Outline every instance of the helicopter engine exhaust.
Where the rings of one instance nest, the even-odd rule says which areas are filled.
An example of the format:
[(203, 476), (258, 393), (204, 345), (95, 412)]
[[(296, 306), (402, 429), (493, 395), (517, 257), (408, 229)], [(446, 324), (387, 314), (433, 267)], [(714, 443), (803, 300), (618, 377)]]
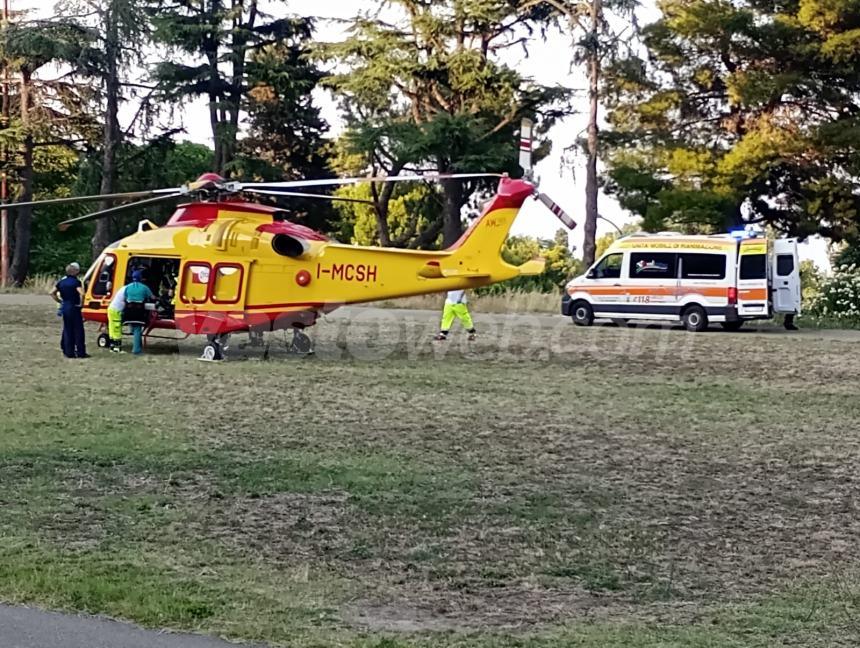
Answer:
[(274, 236), (272, 240), (272, 246), (275, 252), (280, 255), (292, 258), (298, 258), (308, 250), (309, 246), (304, 242), (299, 239), (287, 234), (279, 233)]

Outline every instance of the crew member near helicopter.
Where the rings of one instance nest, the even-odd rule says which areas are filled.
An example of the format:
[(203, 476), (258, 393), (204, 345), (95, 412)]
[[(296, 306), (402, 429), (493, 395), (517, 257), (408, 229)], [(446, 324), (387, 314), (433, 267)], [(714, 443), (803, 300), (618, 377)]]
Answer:
[(63, 320), (63, 328), (61, 340), (61, 347), (64, 354), (67, 358), (88, 358), (85, 345), (85, 334), (82, 313), (83, 288), (78, 276), (80, 272), (80, 265), (73, 261), (66, 268), (66, 276), (56, 284), (54, 290), (50, 293), (52, 297), (60, 306), (59, 310)]
[(125, 296), (124, 321), (130, 324), (133, 336), (133, 345), (132, 354), (139, 355), (143, 350), (142, 344), (143, 330), (148, 318), (145, 306), (146, 302), (155, 302), (155, 296), (149, 286), (143, 283), (143, 272), (135, 269), (132, 273), (132, 281), (125, 286)]
[(459, 320), (468, 333), (468, 338), (471, 342), (476, 339), (476, 330), (474, 327), (473, 321), (468, 309), (465, 290), (452, 290), (447, 293), (446, 299), (443, 310), (440, 331), (433, 339), (441, 341), (447, 340), (448, 334), (455, 318)]
[(127, 286), (121, 286), (116, 292), (107, 309), (109, 346), (110, 351), (117, 353), (122, 353), (121, 345), (122, 335), (122, 315), (126, 305), (126, 299), (125, 294)]

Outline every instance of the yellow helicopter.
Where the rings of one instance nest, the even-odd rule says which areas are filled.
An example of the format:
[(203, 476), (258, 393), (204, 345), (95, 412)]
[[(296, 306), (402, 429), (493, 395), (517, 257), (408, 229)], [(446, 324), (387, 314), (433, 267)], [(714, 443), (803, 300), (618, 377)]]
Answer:
[[(153, 306), (143, 335), (150, 338), (157, 329), (174, 329), (187, 335), (202, 334), (208, 337), (202, 359), (222, 360), (225, 339), (234, 332), (249, 332), (252, 344), (262, 344), (263, 332), (293, 329), (292, 351), (311, 353), (310, 339), (301, 330), (342, 305), (483, 286), (522, 275), (539, 274), (544, 270), (544, 259), (536, 259), (514, 267), (499, 256), (510, 227), (525, 201), (532, 196), (544, 203), (572, 230), (576, 223), (531, 182), (495, 174), (425, 174), (388, 177), (309, 180), (267, 183), (241, 183), (208, 173), (185, 187), (107, 196), (111, 199), (143, 198), (139, 201), (64, 221), (62, 230), (78, 222), (105, 217), (118, 211), (187, 197), (162, 228), (147, 220), (140, 221), (136, 232), (106, 247), (85, 274), (84, 319), (102, 324), (99, 347), (107, 347), (107, 309), (115, 290), (129, 282), (133, 270), (140, 270), (153, 293), (172, 296)], [(319, 232), (288, 220), (285, 210), (251, 201), (258, 195), (333, 198), (295, 190), (372, 182), (435, 181), (479, 177), (499, 177), (498, 190), (457, 243), (439, 252), (349, 245), (332, 241)], [(91, 196), (13, 204), (8, 207), (103, 200), (106, 196)], [(530, 165), (530, 137), (521, 139), (521, 165)]]

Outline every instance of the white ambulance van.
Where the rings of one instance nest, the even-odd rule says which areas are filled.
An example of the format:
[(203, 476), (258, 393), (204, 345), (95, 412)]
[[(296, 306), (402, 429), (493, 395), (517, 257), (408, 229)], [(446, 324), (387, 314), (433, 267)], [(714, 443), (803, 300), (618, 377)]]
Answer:
[(704, 331), (710, 323), (719, 323), (727, 330), (737, 330), (748, 320), (771, 319), (775, 313), (801, 313), (801, 290), (797, 239), (780, 239), (769, 241), (763, 234), (745, 231), (741, 233), (714, 235), (684, 235), (676, 233), (635, 234), (619, 238), (587, 272), (567, 283), (562, 302), (562, 313), (581, 326), (589, 326), (599, 317), (621, 322), (651, 320), (681, 322), (689, 331)]

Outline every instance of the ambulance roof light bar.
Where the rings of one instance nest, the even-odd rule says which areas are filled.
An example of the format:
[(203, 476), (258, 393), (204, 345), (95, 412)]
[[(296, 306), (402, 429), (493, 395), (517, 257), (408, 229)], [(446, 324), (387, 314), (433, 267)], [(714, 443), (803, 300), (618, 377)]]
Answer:
[(670, 236), (677, 237), (690, 236), (679, 232), (667, 231), (655, 233), (651, 232), (645, 232), (642, 231), (630, 234), (618, 238), (637, 237), (666, 237)]
[(741, 229), (730, 230), (729, 235), (736, 239), (740, 240), (750, 238), (756, 238), (763, 237), (765, 234), (763, 230), (754, 224), (750, 224)]

